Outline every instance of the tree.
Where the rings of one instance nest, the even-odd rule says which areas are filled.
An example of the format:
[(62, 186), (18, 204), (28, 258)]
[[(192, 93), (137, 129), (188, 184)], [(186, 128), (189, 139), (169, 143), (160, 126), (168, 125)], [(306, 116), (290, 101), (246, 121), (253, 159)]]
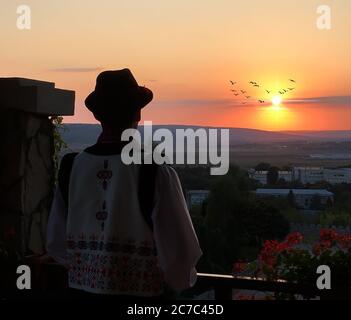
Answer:
[(267, 184), (270, 185), (276, 185), (278, 181), (279, 177), (279, 169), (276, 167), (270, 167), (267, 174)]
[(287, 198), (289, 205), (291, 205), (291, 207), (295, 207), (296, 206), (294, 193), (292, 192), (294, 191), (290, 190), (288, 195)]
[(310, 208), (312, 210), (321, 210), (323, 209), (322, 200), (321, 202), (321, 197), (317, 194), (315, 194), (312, 199), (311, 201)]
[(219, 178), (213, 186), (208, 201), (206, 216), (202, 220), (199, 226), (196, 226), (196, 230), (199, 231), (199, 240), (204, 252), (203, 262), (199, 270), (206, 272), (230, 272), (234, 261), (241, 259), (251, 260), (257, 258), (257, 253), (263, 241), (268, 239), (283, 238), (289, 231), (289, 223), (282, 215), (278, 209), (268, 204), (252, 195), (249, 190), (249, 183), (248, 178), (244, 172), (235, 167), (231, 167), (227, 175)]
[(268, 171), (271, 166), (269, 163), (262, 162), (258, 164), (257, 164), (255, 168), (256, 171)]

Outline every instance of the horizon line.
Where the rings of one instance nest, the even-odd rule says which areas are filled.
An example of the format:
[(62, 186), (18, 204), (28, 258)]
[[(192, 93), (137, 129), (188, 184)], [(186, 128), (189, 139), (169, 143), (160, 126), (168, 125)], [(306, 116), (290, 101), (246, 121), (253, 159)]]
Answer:
[[(303, 132), (307, 133), (320, 132), (351, 132), (351, 128), (349, 129), (329, 129), (307, 130), (293, 130), (289, 129), (285, 130), (271, 130), (255, 128), (241, 127), (216, 126), (207, 125), (205, 126), (201, 125), (187, 124), (153, 124), (153, 126), (166, 126), (164, 127), (171, 126), (187, 127), (206, 128), (235, 129), (246, 130), (251, 130), (269, 132), (280, 132), (284, 133), (291, 132)], [(67, 122), (63, 122), (63, 125), (93, 125), (100, 126), (100, 124), (98, 123), (72, 122), (65, 123)], [(138, 125), (141, 126), (145, 126), (142, 124)]]

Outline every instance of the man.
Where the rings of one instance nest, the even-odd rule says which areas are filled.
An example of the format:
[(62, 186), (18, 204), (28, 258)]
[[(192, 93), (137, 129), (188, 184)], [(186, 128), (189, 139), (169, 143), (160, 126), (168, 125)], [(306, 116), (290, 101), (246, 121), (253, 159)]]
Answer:
[(101, 123), (103, 131), (96, 144), (77, 154), (69, 154), (62, 159), (59, 175), (59, 182), (48, 224), (48, 254), (58, 262), (67, 266), (69, 275), (69, 287), (77, 290), (94, 294), (145, 297), (162, 297), (167, 287), (179, 291), (191, 287), (196, 281), (196, 264), (202, 253), (190, 218), (177, 174), (170, 166), (123, 164), (121, 160), (121, 151), (125, 143), (121, 142), (121, 134), (125, 129), (136, 128), (141, 117), (141, 109), (153, 100), (153, 93), (148, 89), (138, 85), (129, 69), (117, 71), (105, 71), (98, 76), (95, 90), (87, 98), (85, 102), (87, 107)]

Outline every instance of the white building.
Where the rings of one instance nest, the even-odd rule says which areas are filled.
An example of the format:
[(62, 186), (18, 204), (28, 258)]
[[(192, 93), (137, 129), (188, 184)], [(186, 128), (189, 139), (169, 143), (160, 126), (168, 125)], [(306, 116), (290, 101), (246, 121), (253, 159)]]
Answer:
[(307, 210), (311, 209), (311, 205), (312, 205), (315, 198), (318, 197), (320, 204), (322, 208), (326, 206), (329, 201), (333, 202), (334, 197), (333, 193), (323, 189), (265, 189), (261, 188), (256, 190), (256, 195), (260, 197), (288, 197), (291, 192), (293, 194), (295, 203), (298, 208)]
[[(250, 169), (248, 172), (250, 178), (255, 180), (259, 182), (263, 185), (267, 185), (267, 179), (268, 171), (255, 171), (254, 169)], [(278, 179), (282, 179), (286, 181), (286, 182), (290, 182), (293, 180), (292, 177), (292, 172), (290, 171), (279, 171), (278, 174)]]
[(257, 171), (254, 169), (250, 169), (248, 172), (250, 178), (257, 181), (263, 185), (266, 185), (267, 183), (267, 177), (268, 171)]
[(294, 167), (292, 171), (292, 177), (294, 181), (299, 181), (304, 184), (311, 183), (315, 183), (326, 180), (324, 178), (324, 168), (322, 167)]
[(287, 182), (292, 182), (293, 180), (292, 171), (280, 171), (278, 172), (279, 174), (279, 179), (282, 179), (286, 181)]
[(342, 168), (338, 169), (324, 169), (324, 180), (330, 183), (331, 184), (337, 184), (346, 183), (350, 184), (351, 182), (351, 168)]
[[(351, 168), (326, 169), (322, 167), (295, 167), (290, 171), (279, 171), (279, 179), (283, 179), (287, 182), (298, 181), (304, 184), (312, 184), (320, 182), (325, 181), (331, 184), (337, 184), (346, 183), (351, 184)], [(250, 169), (248, 172), (250, 178), (255, 180), (259, 182), (263, 185), (267, 185), (267, 179), (268, 171), (255, 171), (254, 169)]]

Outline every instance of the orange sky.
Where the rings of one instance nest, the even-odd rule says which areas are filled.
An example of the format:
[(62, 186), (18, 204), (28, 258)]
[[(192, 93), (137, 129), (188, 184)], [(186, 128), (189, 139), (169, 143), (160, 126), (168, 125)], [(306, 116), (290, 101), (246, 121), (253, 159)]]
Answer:
[[(141, 85), (146, 85), (154, 91), (155, 98), (143, 114), (143, 119), (165, 124), (187, 124), (255, 128), (269, 130), (320, 130), (351, 129), (351, 43), (349, 33), (351, 29), (351, 1), (345, 0), (323, 1), (323, 4), (330, 4), (332, 11), (332, 30), (323, 31), (316, 29), (317, 9), (321, 1), (307, 0), (249, 0), (243, 1), (221, 0), (179, 0), (175, 1), (149, 0), (106, 0), (102, 1), (84, 0), (25, 0), (32, 10), (32, 30), (21, 31), (16, 28), (16, 7), (24, 2), (16, 0), (2, 0), (0, 6), (1, 13), (0, 26), (1, 49), (0, 54), (1, 76), (17, 76), (52, 81), (59, 87), (75, 90), (77, 97), (75, 117), (65, 117), (66, 122), (94, 122), (93, 118), (84, 107), (83, 100), (94, 87), (96, 75), (102, 70), (130, 67)], [(270, 102), (271, 95), (265, 94), (263, 89), (252, 88), (248, 82), (253, 80), (274, 91), (291, 86), (290, 78), (297, 79), (296, 90), (289, 93), (279, 110), (270, 108), (269, 104), (261, 105), (256, 101), (260, 98)], [(247, 105), (242, 105), (240, 100), (234, 99), (229, 80), (238, 81), (237, 88), (247, 90), (252, 98)]]

